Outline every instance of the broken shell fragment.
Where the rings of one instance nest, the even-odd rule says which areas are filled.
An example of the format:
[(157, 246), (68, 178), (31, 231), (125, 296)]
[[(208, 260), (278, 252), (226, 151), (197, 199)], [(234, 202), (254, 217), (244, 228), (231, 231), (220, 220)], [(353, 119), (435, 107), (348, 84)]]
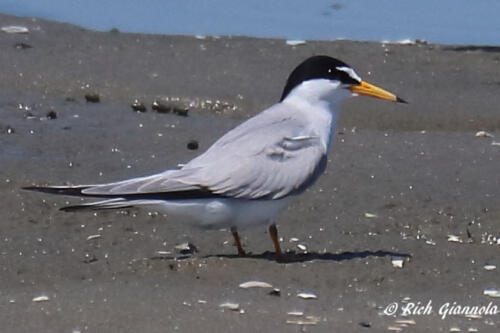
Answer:
[(198, 252), (197, 248), (193, 244), (186, 242), (185, 242), (175, 246), (175, 249), (179, 251), (182, 254), (189, 254), (193, 253)]
[(394, 268), (403, 268), (404, 262), (404, 258), (402, 257), (393, 257), (392, 260), (392, 264)]
[(156, 254), (159, 256), (166, 256), (171, 255), (171, 252), (169, 251), (158, 250), (157, 252), (156, 250)]
[(372, 213), (366, 212), (364, 215), (365, 218), (376, 218), (377, 216), (377, 215)]
[(297, 294), (297, 297), (305, 299), (317, 299), (317, 295), (311, 292), (301, 292)]
[(239, 309), (239, 304), (237, 303), (227, 302), (225, 302), (219, 305), (219, 307), (223, 309), (227, 309), (233, 311), (238, 311)]
[(481, 319), (482, 317), (482, 315), (471, 313), (473, 314), (465, 314), (464, 316), (465, 318), (474, 319)]
[(291, 311), (287, 313), (287, 315), (292, 316), (303, 316), (304, 314), (304, 312), (300, 311)]
[(246, 281), (248, 282), (241, 283), (239, 286), (239, 287), (245, 289), (258, 287), (256, 288), (272, 288), (272, 285), (268, 283), (260, 281)]
[(89, 235), (87, 238), (87, 240), (90, 240), (99, 238), (102, 236), (99, 234), (95, 234), (93, 235)]
[(483, 295), (484, 295), (495, 298), (500, 298), (500, 290), (499, 290), (495, 288), (486, 288), (485, 290), (484, 288)]
[(297, 243), (297, 248), (301, 250), (302, 251), (307, 251), (307, 246), (305, 244), (301, 243), (299, 243), (298, 245)]
[(457, 242), (461, 243), (463, 242), (459, 236), (453, 235), (448, 235), (448, 241), (451, 242)]
[(306, 41), (304, 40), (287, 40), (286, 43), (286, 45), (295, 46), (302, 45), (306, 44)]
[(485, 131), (479, 131), (477, 132), (476, 132), (475, 136), (478, 137), (495, 137), (492, 134)]
[(25, 34), (29, 33), (29, 29), (27, 27), (21, 26), (17, 26), (14, 25), (10, 26), (5, 26), (1, 28), (2, 31), (6, 33), (17, 34)]
[(306, 317), (298, 319), (289, 319), (285, 322), (288, 324), (303, 325), (316, 325), (320, 320), (320, 318), (316, 316), (306, 316)]
[(47, 296), (45, 295), (41, 295), (36, 297), (35, 297), (31, 300), (34, 302), (41, 302), (48, 301), (51, 299)]
[(400, 320), (396, 320), (395, 323), (402, 325), (416, 325), (416, 324), (415, 320), (411, 319), (398, 319)]
[(281, 292), (280, 289), (276, 288), (272, 288), (274, 289), (272, 290), (268, 293), (269, 295), (278, 297), (281, 296)]
[(484, 269), (488, 271), (494, 270), (496, 269), (496, 265), (490, 264), (486, 264), (485, 266), (484, 264)]

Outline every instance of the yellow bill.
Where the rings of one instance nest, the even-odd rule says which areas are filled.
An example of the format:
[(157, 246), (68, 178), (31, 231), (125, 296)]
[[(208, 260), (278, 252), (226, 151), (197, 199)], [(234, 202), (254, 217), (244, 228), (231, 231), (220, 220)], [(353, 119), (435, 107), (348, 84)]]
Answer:
[(365, 81), (361, 81), (360, 84), (349, 87), (349, 90), (353, 93), (360, 95), (368, 96), (377, 98), (390, 101), (402, 103), (407, 103), (407, 102), (393, 94), (383, 89), (376, 86)]

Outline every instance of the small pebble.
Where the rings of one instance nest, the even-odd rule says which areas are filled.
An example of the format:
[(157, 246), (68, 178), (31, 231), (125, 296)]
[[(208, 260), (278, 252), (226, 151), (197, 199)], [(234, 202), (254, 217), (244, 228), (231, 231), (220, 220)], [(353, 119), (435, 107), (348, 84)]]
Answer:
[(276, 288), (273, 288), (273, 290), (271, 290), (268, 294), (272, 296), (277, 296), (277, 297), (281, 296), (281, 292), (280, 289)]
[(17, 49), (27, 49), (32, 48), (32, 46), (26, 43), (21, 42), (19, 43), (14, 44), (14, 47)]
[(190, 140), (187, 144), (187, 148), (190, 150), (197, 150), (199, 147), (198, 141), (194, 140)]
[(137, 112), (146, 112), (147, 110), (144, 104), (137, 99), (135, 99), (131, 105), (132, 109)]
[(152, 103), (152, 109), (158, 112), (159, 113), (167, 113), (172, 112), (178, 115), (183, 116), (187, 116), (188, 114), (189, 108), (183, 103), (179, 101), (171, 101), (163, 102), (156, 100)]
[(86, 101), (92, 103), (99, 103), (100, 101), (100, 95), (96, 93), (88, 93), (84, 95)]
[(173, 108), (173, 113), (174, 113), (180, 116), (188, 116), (188, 113), (189, 109), (187, 108), (180, 108), (177, 107)]
[(152, 110), (156, 111), (159, 113), (167, 113), (171, 111), (171, 108), (165, 104), (159, 101), (155, 100), (152, 104), (151, 109), (152, 107)]
[(57, 114), (54, 110), (50, 110), (47, 114), (46, 116), (48, 120), (49, 119), (52, 120), (57, 119)]

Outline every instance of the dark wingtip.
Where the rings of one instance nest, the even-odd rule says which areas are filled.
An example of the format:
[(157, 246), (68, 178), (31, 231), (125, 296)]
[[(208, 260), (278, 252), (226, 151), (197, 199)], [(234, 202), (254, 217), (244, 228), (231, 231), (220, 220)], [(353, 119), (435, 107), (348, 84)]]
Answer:
[(37, 186), (27, 186), (20, 188), (23, 190), (30, 191), (43, 192), (47, 192), (49, 191), (47, 187)]
[(92, 210), (92, 208), (88, 206), (82, 205), (74, 205), (72, 206), (67, 206), (59, 208), (59, 211), (68, 212), (72, 212), (84, 210)]
[(397, 97), (396, 102), (405, 104), (409, 104), (408, 102), (403, 99), (399, 97)]
[(85, 186), (79, 187), (57, 187), (29, 186), (25, 186), (27, 187), (22, 187), (23, 190), (39, 192), (52, 194), (67, 195), (75, 196), (79, 196), (83, 195), (82, 192), (86, 187)]

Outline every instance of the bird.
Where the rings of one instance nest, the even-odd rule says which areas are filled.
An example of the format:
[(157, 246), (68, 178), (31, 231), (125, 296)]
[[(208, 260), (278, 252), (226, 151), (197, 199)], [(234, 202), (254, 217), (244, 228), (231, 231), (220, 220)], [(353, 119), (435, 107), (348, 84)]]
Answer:
[(253, 227), (267, 227), (274, 246), (276, 261), (282, 260), (283, 256), (278, 237), (276, 222), (279, 215), (293, 200), (311, 186), (326, 169), (327, 155), (334, 139), (340, 110), (340, 103), (348, 97), (362, 95), (400, 103), (407, 103), (403, 99), (381, 88), (362, 80), (352, 67), (342, 61), (327, 55), (316, 55), (303, 60), (288, 76), (279, 101), (226, 133), (216, 141), (205, 152), (184, 164), (178, 169), (171, 169), (156, 174), (103, 184), (60, 186), (27, 186), (22, 189), (53, 194), (97, 198), (101, 200), (59, 208), (63, 211), (122, 209), (133, 207), (146, 207), (153, 208), (171, 218), (200, 227), (210, 229), (230, 229), (235, 243), (239, 256), (246, 256), (238, 231)]

